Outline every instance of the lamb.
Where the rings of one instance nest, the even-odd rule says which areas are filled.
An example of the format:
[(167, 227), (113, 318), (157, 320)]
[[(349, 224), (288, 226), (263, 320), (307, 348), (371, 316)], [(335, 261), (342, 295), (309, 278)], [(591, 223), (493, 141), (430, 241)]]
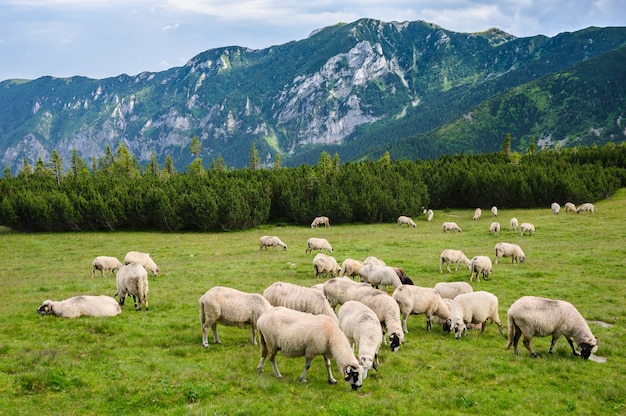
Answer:
[(218, 344), (221, 343), (217, 330), (217, 324), (228, 326), (242, 326), (246, 324), (250, 324), (252, 328), (252, 344), (257, 345), (256, 337), (257, 327), (257, 321), (261, 314), (272, 308), (268, 300), (260, 294), (243, 292), (235, 289), (221, 286), (215, 286), (207, 291), (199, 300), (199, 310), (202, 333), (202, 343), (203, 347), (208, 348), (208, 329), (211, 328), (214, 342)]
[(500, 223), (498, 222), (492, 222), (490, 225), (489, 230), (489, 234), (495, 235), (496, 237), (500, 230)]
[(458, 271), (461, 263), (465, 265), (469, 270), (470, 264), (470, 260), (466, 256), (463, 251), (459, 250), (447, 249), (440, 254), (440, 273), (443, 273), (443, 264), (446, 263), (448, 272), (451, 273), (450, 264), (456, 263), (456, 267), (455, 271)]
[(319, 226), (319, 225), (323, 225), (326, 227), (330, 227), (329, 220), (329, 218), (324, 216), (315, 217), (311, 224), (311, 228), (315, 228)]
[(320, 277), (322, 274), (326, 273), (331, 275), (331, 277), (336, 277), (341, 270), (335, 258), (331, 256), (324, 254), (320, 252), (314, 257), (313, 262), (314, 273), (316, 278)]
[(559, 214), (561, 206), (560, 208), (560, 206), (557, 202), (553, 202), (551, 205), (551, 209), (552, 211), (555, 215)]
[(461, 228), (454, 222), (445, 222), (442, 224), (442, 228), (443, 232), (452, 231), (454, 231), (461, 232)]
[(573, 203), (569, 202), (568, 201), (565, 205), (566, 213), (572, 212), (572, 213), (577, 211), (576, 207)]
[(534, 234), (535, 232), (535, 228), (533, 224), (531, 223), (522, 223), (520, 226), (520, 236), (524, 237), (522, 236), (526, 233), (528, 233), (530, 235)]
[(383, 340), (383, 334), (380, 322), (376, 314), (367, 306), (360, 302), (354, 301), (348, 301), (342, 305), (338, 312), (339, 326), (346, 336), (350, 344), (355, 347), (358, 355), (359, 363), (363, 368), (363, 378), (365, 381), (369, 369), (377, 370), (378, 362), (378, 351)]
[(474, 273), (479, 283), (480, 279), (480, 274), (484, 275), (483, 276), (484, 280), (488, 280), (488, 278), (492, 271), (492, 263), (489, 257), (485, 256), (476, 256), (471, 259), (470, 264), (470, 282), (472, 282)]
[(120, 307), (115, 299), (109, 296), (102, 295), (98, 296), (86, 295), (78, 295), (62, 301), (45, 300), (41, 306), (37, 309), (37, 313), (44, 315), (53, 315), (58, 317), (71, 318), (82, 316), (105, 317), (110, 317), (118, 315), (122, 312)]
[(495, 252), (495, 263), (498, 264), (499, 259), (502, 257), (512, 257), (512, 263), (517, 262), (523, 263), (525, 260), (525, 255), (523, 251), (519, 245), (510, 243), (503, 242), (499, 242), (494, 246)]
[(136, 263), (140, 264), (147, 270), (152, 272), (155, 277), (160, 270), (149, 253), (144, 253), (135, 251), (131, 251), (126, 254), (124, 260), (124, 264), (128, 265), (132, 263)]
[(512, 231), (516, 231), (518, 227), (518, 222), (517, 218), (513, 217), (510, 221), (510, 225), (509, 230)]
[(307, 248), (304, 253), (312, 252), (314, 250), (318, 250), (321, 252), (326, 249), (329, 253), (333, 253), (333, 248), (326, 239), (322, 238), (315, 238), (313, 237), (308, 239), (307, 244)]
[(397, 220), (397, 224), (401, 227), (404, 224), (408, 225), (406, 226), (409, 227), (416, 227), (416, 225), (412, 218), (407, 216), (399, 216)]
[(482, 214), (482, 210), (480, 208), (476, 208), (476, 209), (473, 216), (472, 220), (479, 220)]
[(587, 211), (591, 212), (591, 214), (594, 214), (594, 208), (593, 204), (589, 203), (583, 203), (576, 209), (577, 214), (586, 212)]
[(284, 250), (287, 250), (287, 245), (281, 241), (279, 237), (275, 236), (263, 236), (261, 237), (260, 238), (260, 249), (261, 251), (264, 247), (267, 251), (269, 247), (273, 247), (274, 251), (275, 250), (277, 246), (283, 247)]
[(318, 290), (290, 283), (282, 282), (275, 282), (263, 291), (263, 295), (269, 302), (273, 306), (283, 306), (292, 309), (317, 315), (322, 314), (326, 315), (337, 321), (336, 314), (323, 293)]
[(439, 282), (435, 284), (434, 289), (439, 293), (442, 298), (446, 299), (453, 299), (457, 296), (464, 293), (473, 293), (473, 287), (466, 282)]
[(498, 215), (498, 208), (495, 206), (494, 205), (491, 209), (491, 212), (494, 217), (497, 217)]
[(348, 258), (343, 261), (339, 276), (347, 276), (351, 277), (358, 276), (358, 271), (363, 265), (363, 263), (359, 261), (354, 259)]
[(353, 349), (336, 321), (324, 315), (314, 315), (281, 307), (275, 307), (261, 315), (257, 322), (260, 334), (261, 350), (261, 357), (257, 367), (258, 373), (263, 372), (264, 363), (267, 358), (272, 365), (275, 377), (283, 378), (276, 364), (276, 357), (278, 350), (288, 357), (305, 357), (304, 369), (300, 376), (300, 382), (307, 383), (306, 374), (314, 357), (318, 355), (323, 355), (326, 365), (329, 383), (333, 385), (337, 382), (332, 375), (330, 357), (334, 358), (345, 380), (350, 383), (353, 391), (362, 386), (363, 378), (363, 368), (354, 354)]
[(119, 305), (123, 307), (126, 296), (131, 295), (133, 296), (135, 307), (137, 311), (141, 310), (141, 306), (145, 303), (145, 310), (148, 311), (148, 278), (146, 269), (141, 264), (135, 263), (131, 263), (120, 268), (116, 276), (116, 283), (117, 291), (114, 296), (119, 296)]
[[(514, 302), (507, 312), (508, 326), (508, 341), (506, 345), (507, 349), (514, 345), (514, 354), (518, 355), (518, 343), (520, 336), (524, 336), (523, 343), (533, 357), (538, 356), (530, 344), (534, 336), (544, 337), (551, 334), (552, 338), (549, 353), (552, 353), (557, 340), (561, 335), (565, 337), (569, 344), (574, 355), (587, 359), (598, 350), (598, 339), (592, 334), (586, 321), (575, 307), (567, 301), (531, 296), (523, 296)], [(575, 341), (581, 353), (576, 351), (573, 341)]]
[(456, 339), (467, 333), (467, 328), (466, 324), (470, 323), (477, 324), (482, 324), (481, 331), (481, 335), (485, 329), (487, 318), (498, 325), (499, 331), (502, 335), (504, 332), (503, 327), (498, 314), (498, 298), (491, 293), (484, 291), (478, 291), (476, 292), (462, 294), (453, 299), (450, 308), (450, 315), (451, 323)]
[(368, 283), (374, 287), (387, 286), (391, 285), (395, 288), (399, 287), (402, 283), (394, 268), (389, 266), (382, 266), (370, 264), (366, 264), (359, 270), (359, 274), (361, 277), (361, 281)]
[(113, 275), (119, 268), (123, 266), (121, 262), (115, 257), (105, 256), (97, 256), (92, 263), (92, 268), (91, 277), (93, 278), (97, 269), (101, 272), (101, 277), (104, 277), (104, 272), (110, 270)]
[(368, 256), (363, 262), (364, 266), (366, 264), (371, 264), (384, 266), (386, 265), (384, 261), (373, 256)]
[(426, 213), (427, 217), (427, 221), (430, 222), (432, 221), (434, 215), (434, 211), (433, 213), (432, 209), (428, 209), (428, 211)]
[(410, 314), (420, 314), (424, 313), (426, 316), (426, 328), (429, 332), (432, 327), (432, 319), (433, 315), (443, 321), (443, 329), (446, 333), (450, 331), (450, 316), (449, 309), (436, 289), (417, 286), (403, 285), (397, 288), (391, 296), (398, 304), (400, 310), (404, 332), (408, 333), (407, 321)]

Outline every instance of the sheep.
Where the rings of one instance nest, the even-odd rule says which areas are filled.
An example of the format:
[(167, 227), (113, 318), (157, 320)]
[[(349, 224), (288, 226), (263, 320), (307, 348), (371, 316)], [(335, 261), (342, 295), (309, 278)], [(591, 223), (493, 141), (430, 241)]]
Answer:
[(490, 225), (488, 233), (491, 234), (495, 236), (499, 233), (500, 229), (500, 223), (498, 222), (492, 222)]
[(436, 289), (417, 286), (404, 285), (397, 287), (391, 297), (398, 303), (401, 315), (404, 333), (408, 333), (407, 321), (410, 314), (420, 314), (424, 313), (426, 316), (426, 330), (430, 331), (432, 327), (432, 317), (436, 316), (444, 322), (443, 329), (446, 333), (450, 331), (450, 324), (449, 320), (450, 316), (449, 309)]
[(366, 264), (359, 270), (359, 274), (361, 277), (361, 281), (368, 283), (374, 287), (387, 286), (392, 285), (395, 289), (402, 284), (401, 280), (393, 267), (387, 266), (382, 266), (371, 264)]
[(323, 292), (331, 307), (334, 310), (338, 304), (343, 304), (352, 299), (352, 291), (360, 287), (372, 287), (367, 283), (362, 283), (356, 282), (346, 277), (342, 277), (340, 278), (334, 278), (330, 279), (323, 284)]
[(204, 348), (209, 348), (208, 337), (208, 329), (211, 328), (213, 335), (213, 339), (216, 344), (221, 343), (217, 330), (217, 324), (228, 326), (242, 326), (246, 324), (250, 324), (252, 328), (252, 344), (257, 345), (256, 337), (257, 327), (257, 321), (261, 314), (267, 311), (272, 307), (268, 300), (260, 294), (256, 293), (247, 293), (231, 288), (220, 286), (214, 286), (205, 293), (199, 300), (199, 311), (202, 334), (202, 344)]
[(520, 226), (520, 236), (522, 236), (523, 237), (525, 233), (528, 233), (530, 235), (531, 235), (535, 233), (535, 228), (533, 224), (531, 223), (522, 223)]
[(594, 205), (590, 203), (583, 203), (577, 208), (576, 212), (577, 214), (586, 212), (587, 211), (591, 212), (591, 214), (594, 214)]
[(472, 218), (472, 220), (479, 220), (482, 214), (482, 210), (480, 208), (476, 208), (476, 209)]
[(283, 378), (276, 364), (276, 357), (278, 350), (288, 357), (305, 357), (304, 369), (300, 376), (300, 382), (307, 383), (306, 374), (314, 357), (318, 355), (323, 355), (326, 365), (329, 383), (333, 385), (337, 382), (332, 375), (330, 357), (334, 358), (345, 380), (350, 383), (353, 391), (362, 386), (363, 376), (363, 368), (354, 354), (353, 349), (345, 335), (341, 330), (337, 322), (324, 315), (314, 315), (281, 307), (275, 307), (261, 315), (257, 322), (260, 335), (261, 349), (261, 356), (257, 368), (258, 373), (263, 372), (264, 363), (267, 358), (272, 365), (275, 377)]
[(363, 265), (363, 263), (359, 261), (354, 259), (348, 258), (343, 261), (341, 269), (338, 276), (347, 276), (351, 277), (358, 276), (358, 271)]
[(335, 258), (331, 256), (324, 254), (320, 252), (314, 257), (313, 262), (314, 273), (316, 278), (320, 277), (324, 273), (330, 274), (332, 277), (336, 277), (341, 270)]
[(557, 202), (553, 202), (551, 205), (551, 209), (552, 211), (555, 215), (559, 214), (561, 206), (560, 208), (560, 206)]
[(577, 210), (576, 206), (572, 203), (571, 202), (567, 202), (565, 205), (566, 213), (572, 212), (573, 213), (577, 211)]
[(498, 215), (498, 208), (495, 206), (494, 205), (491, 209), (491, 212), (494, 217), (497, 217)]
[(287, 250), (287, 245), (283, 242), (281, 241), (279, 237), (275, 236), (263, 236), (261, 237), (260, 238), (260, 249), (261, 251), (264, 247), (267, 251), (269, 247), (273, 247), (274, 251), (275, 250), (277, 246), (283, 247), (284, 250)]
[(37, 313), (44, 315), (53, 315), (58, 317), (71, 318), (82, 316), (105, 317), (110, 317), (118, 315), (122, 312), (120, 307), (115, 299), (109, 296), (103, 295), (98, 296), (86, 295), (78, 295), (62, 301), (45, 300), (41, 306), (37, 309)]
[[(569, 344), (574, 355), (580, 355), (585, 360), (589, 358), (591, 354), (596, 352), (598, 348), (598, 339), (593, 336), (587, 323), (577, 309), (570, 303), (566, 301), (532, 296), (523, 296), (514, 302), (507, 311), (508, 329), (508, 341), (506, 345), (506, 350), (514, 345), (514, 354), (518, 355), (518, 343), (520, 336), (524, 335), (523, 344), (534, 358), (538, 356), (530, 344), (534, 336), (544, 337), (551, 334), (552, 338), (549, 353), (552, 353), (557, 340), (561, 335), (565, 337)], [(576, 351), (573, 341), (575, 341), (581, 353)]]
[(152, 272), (155, 277), (160, 270), (149, 253), (144, 253), (135, 251), (131, 251), (126, 254), (124, 260), (124, 264), (128, 265), (132, 263), (136, 263), (140, 264), (147, 270)]
[(492, 271), (492, 263), (489, 257), (485, 256), (476, 256), (471, 259), (470, 264), (470, 282), (472, 282), (474, 273), (479, 283), (480, 279), (480, 274), (482, 273), (484, 280), (488, 280), (488, 278)]
[(448, 231), (454, 231), (461, 232), (461, 228), (454, 222), (444, 222), (442, 225), (442, 229), (444, 233)]
[(397, 223), (400, 228), (403, 224), (406, 224), (408, 228), (409, 227), (416, 227), (416, 225), (412, 218), (407, 216), (399, 216), (397, 220)]
[(324, 216), (315, 217), (311, 224), (311, 228), (315, 228), (322, 224), (326, 227), (330, 227), (329, 220), (329, 218)]
[(132, 295), (134, 300), (135, 307), (137, 311), (141, 310), (141, 306), (145, 303), (145, 310), (148, 311), (148, 278), (146, 269), (141, 264), (135, 263), (131, 263), (120, 268), (116, 276), (116, 283), (117, 291), (114, 296), (119, 296), (119, 305), (123, 306), (127, 295)]
[(446, 299), (453, 299), (457, 296), (464, 293), (469, 293), (473, 292), (473, 287), (466, 282), (439, 282), (435, 284), (434, 289), (439, 293), (442, 298)]
[(465, 265), (469, 269), (470, 265), (470, 261), (464, 253), (464, 252), (460, 250), (446, 249), (440, 255), (440, 273), (443, 273), (443, 264), (445, 263), (447, 265), (447, 269), (451, 274), (450, 264), (456, 263), (456, 267), (455, 271), (458, 271), (461, 263)]
[(434, 214), (432, 210), (430, 208), (427, 212), (427, 221), (430, 222), (432, 221)]
[(311, 253), (315, 250), (319, 250), (320, 253), (322, 250), (326, 250), (330, 253), (333, 253), (333, 248), (326, 239), (322, 238), (315, 238), (313, 237), (308, 239), (307, 244), (307, 248), (304, 253)]
[(513, 217), (510, 221), (510, 225), (509, 230), (512, 231), (516, 231), (518, 227), (518, 223), (519, 225), (517, 218)]
[(363, 262), (364, 266), (366, 264), (371, 264), (384, 266), (386, 265), (384, 261), (373, 256), (368, 256)]
[(105, 256), (97, 256), (92, 262), (92, 268), (91, 277), (93, 278), (97, 269), (101, 272), (101, 277), (104, 277), (104, 272), (110, 270), (111, 274), (115, 274), (116, 271), (124, 265), (115, 257)]
[(405, 272), (403, 268), (397, 267), (393, 267), (393, 268), (400, 280), (402, 284), (406, 284), (413, 285), (414, 283), (410, 278)]
[(346, 336), (350, 344), (355, 347), (358, 355), (359, 364), (363, 367), (363, 379), (365, 380), (370, 369), (378, 370), (378, 352), (383, 340), (383, 334), (380, 322), (376, 314), (367, 306), (360, 302), (354, 301), (348, 301), (341, 306), (338, 313), (339, 325)]
[(525, 260), (525, 255), (523, 251), (519, 245), (510, 243), (503, 242), (499, 242), (494, 246), (495, 252), (495, 263), (498, 264), (500, 257), (512, 257), (512, 263), (517, 262), (523, 263)]
[(476, 292), (462, 294), (453, 299), (450, 308), (450, 313), (451, 325), (454, 331), (455, 338), (458, 339), (467, 333), (467, 328), (466, 324), (470, 323), (477, 324), (482, 324), (481, 329), (481, 335), (485, 329), (487, 318), (498, 325), (500, 334), (504, 333), (503, 327), (498, 314), (498, 299), (494, 294), (484, 291), (478, 291)]
[(264, 290), (263, 295), (269, 302), (273, 306), (284, 306), (292, 309), (317, 315), (322, 314), (326, 315), (335, 320), (337, 319), (335, 312), (322, 292), (318, 290), (290, 283), (282, 282), (275, 282)]

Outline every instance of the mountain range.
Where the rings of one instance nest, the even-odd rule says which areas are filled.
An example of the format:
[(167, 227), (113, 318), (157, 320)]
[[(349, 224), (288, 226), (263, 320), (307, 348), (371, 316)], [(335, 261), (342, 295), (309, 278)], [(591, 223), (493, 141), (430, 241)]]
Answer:
[(108, 146), (113, 152), (121, 143), (144, 165), (155, 155), (160, 164), (169, 154), (178, 169), (184, 169), (193, 159), (190, 146), (195, 136), (201, 144), (200, 156), (206, 165), (221, 158), (228, 167), (248, 167), (252, 150), (257, 150), (262, 166), (271, 167), (279, 157), (283, 166), (317, 163), (322, 151), (338, 155), (342, 162), (379, 159), (387, 150), (393, 159), (435, 158), (443, 154), (499, 151), (506, 135), (511, 134), (513, 151), (526, 152), (530, 147), (551, 148), (624, 142), (626, 131), (626, 27), (589, 28), (548, 37), (540, 35), (518, 38), (495, 28), (479, 33), (457, 33), (424, 21), (396, 22), (363, 19), (320, 29), (305, 39), (258, 50), (235, 46), (210, 49), (195, 56), (180, 68), (100, 79), (43, 77), (33, 80), (7, 80), (0, 83), (0, 161), (14, 173), (22, 169), (24, 159), (33, 165), (40, 157), (46, 163), (55, 149), (67, 167), (74, 150), (86, 163), (104, 156)]

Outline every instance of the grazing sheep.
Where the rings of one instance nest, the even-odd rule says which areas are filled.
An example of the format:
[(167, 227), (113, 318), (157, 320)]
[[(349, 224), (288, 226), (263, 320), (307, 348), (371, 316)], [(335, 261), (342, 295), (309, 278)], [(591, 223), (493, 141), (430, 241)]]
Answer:
[(560, 206), (557, 202), (553, 202), (551, 205), (551, 209), (554, 214), (559, 214), (561, 206), (560, 208)]
[(132, 263), (137, 263), (143, 266), (147, 270), (152, 272), (153, 276), (156, 276), (160, 269), (153, 260), (150, 254), (140, 252), (132, 251), (127, 253), (124, 259), (124, 264), (128, 265)]
[[(598, 339), (593, 336), (586, 321), (574, 306), (570, 303), (565, 301), (531, 296), (524, 296), (515, 301), (507, 311), (508, 325), (508, 341), (506, 345), (506, 350), (514, 345), (514, 353), (518, 355), (518, 343), (520, 336), (524, 336), (523, 343), (533, 357), (538, 356), (530, 344), (534, 336), (544, 337), (551, 335), (552, 339), (549, 353), (552, 353), (557, 340), (561, 335), (565, 337), (571, 347), (573, 354), (588, 359), (592, 353), (596, 353), (598, 346)], [(581, 352), (579, 354), (576, 350), (572, 341), (575, 341)]]
[(326, 250), (331, 253), (333, 252), (333, 249), (327, 240), (323, 238), (313, 238), (313, 237), (308, 239), (307, 244), (307, 248), (305, 252), (306, 254), (315, 250), (319, 250), (321, 252), (322, 250)]
[(569, 202), (568, 201), (565, 205), (566, 214), (567, 213), (571, 212), (573, 213), (577, 211), (576, 207), (573, 203)]
[(427, 221), (430, 222), (432, 221), (434, 215), (434, 211), (433, 213), (432, 209), (428, 209), (427, 214), (426, 212), (427, 216)]
[(122, 311), (116, 300), (109, 296), (102, 295), (98, 296), (86, 295), (82, 295), (72, 297), (62, 301), (45, 300), (41, 306), (36, 311), (42, 315), (53, 315), (58, 317), (73, 318), (81, 316), (108, 317), (119, 315)]
[(318, 290), (290, 283), (282, 282), (275, 282), (263, 291), (263, 296), (267, 299), (272, 306), (283, 306), (292, 309), (317, 315), (322, 314), (326, 315), (335, 320), (337, 319), (335, 312), (322, 292)]
[(494, 217), (497, 217), (498, 215), (498, 208), (495, 206), (494, 205), (491, 209), (491, 212)]
[(457, 296), (464, 293), (472, 293), (474, 288), (466, 282), (438, 282), (433, 288), (439, 293), (442, 298), (446, 299), (453, 299)]
[(529, 223), (522, 223), (520, 226), (520, 236), (524, 237), (522, 236), (526, 233), (528, 233), (530, 235), (534, 234), (535, 232), (535, 228), (533, 224)]
[(339, 276), (347, 276), (351, 277), (358, 276), (358, 271), (363, 265), (363, 263), (357, 260), (349, 258), (344, 260), (340, 271)]
[(393, 267), (387, 266), (382, 266), (371, 264), (364, 264), (359, 271), (359, 275), (361, 276), (361, 281), (368, 283), (374, 287), (378, 288), (381, 286), (387, 286), (392, 285), (395, 289), (402, 284), (401, 280)]
[(498, 298), (491, 293), (484, 291), (478, 291), (476, 292), (462, 294), (453, 299), (450, 308), (450, 314), (451, 324), (455, 334), (456, 340), (467, 333), (467, 323), (482, 324), (481, 331), (481, 335), (485, 328), (487, 319), (490, 319), (497, 324), (501, 334), (505, 333), (498, 314)]
[(485, 256), (476, 256), (471, 259), (470, 264), (470, 282), (472, 282), (474, 273), (479, 283), (480, 279), (480, 274), (482, 273), (484, 280), (488, 280), (488, 278), (492, 271), (492, 263), (489, 257)]
[(326, 227), (330, 227), (329, 220), (329, 218), (324, 216), (315, 217), (311, 224), (311, 228), (315, 228), (319, 226), (319, 225), (323, 225)]
[(377, 370), (378, 362), (378, 351), (383, 340), (383, 334), (380, 322), (376, 314), (367, 306), (360, 302), (354, 301), (348, 301), (342, 305), (338, 312), (339, 326), (346, 336), (350, 344), (356, 348), (359, 363), (363, 368), (363, 378), (365, 381), (369, 369)]
[(410, 277), (405, 273), (404, 269), (397, 267), (393, 267), (393, 268), (400, 280), (402, 284), (406, 284), (413, 285), (414, 283)]
[(141, 264), (135, 263), (131, 263), (120, 268), (116, 276), (116, 283), (117, 291), (114, 296), (119, 296), (119, 305), (124, 306), (125, 299), (128, 295), (132, 295), (135, 307), (137, 311), (141, 310), (142, 304), (145, 304), (145, 310), (148, 311), (148, 278), (146, 269)]
[(336, 277), (341, 270), (335, 258), (331, 256), (324, 254), (320, 252), (314, 257), (313, 262), (313, 266), (314, 270), (315, 278), (321, 277), (322, 274), (326, 273), (331, 275), (331, 277)]
[(454, 231), (461, 232), (461, 228), (454, 222), (444, 222), (442, 225), (442, 230), (444, 233), (448, 231)]
[(409, 227), (416, 227), (416, 225), (412, 218), (407, 216), (399, 216), (397, 220), (397, 224), (401, 227), (404, 224), (408, 225), (406, 226)]
[(111, 274), (115, 274), (116, 271), (124, 265), (115, 257), (105, 256), (97, 256), (92, 263), (92, 268), (91, 277), (93, 278), (97, 269), (101, 272), (101, 277), (104, 277), (104, 272), (110, 270)]
[(489, 230), (489, 234), (495, 235), (496, 237), (500, 230), (500, 223), (498, 222), (492, 222), (490, 225)]
[(264, 247), (267, 251), (269, 247), (273, 247), (274, 251), (275, 250), (277, 246), (283, 247), (284, 250), (287, 250), (287, 245), (281, 241), (279, 237), (275, 236), (263, 236), (261, 237), (260, 238), (260, 249), (261, 251)]
[(469, 270), (470, 264), (470, 260), (466, 256), (463, 251), (459, 250), (445, 249), (440, 255), (440, 273), (443, 273), (443, 264), (445, 263), (447, 267), (447, 271), (451, 273), (450, 264), (455, 263), (456, 267), (455, 271), (458, 271), (460, 264), (463, 263)]
[(368, 256), (363, 262), (364, 266), (366, 264), (371, 264), (384, 266), (386, 265), (384, 261), (373, 256)]
[(360, 287), (372, 287), (367, 283), (362, 283), (356, 282), (346, 277), (339, 278), (333, 278), (326, 281), (323, 285), (323, 292), (331, 307), (334, 310), (338, 304), (343, 304), (352, 299), (353, 296), (351, 292)]
[(525, 255), (523, 251), (519, 245), (510, 243), (503, 242), (499, 242), (494, 246), (495, 252), (495, 263), (498, 264), (500, 258), (505, 257), (512, 257), (512, 263), (517, 262), (523, 263), (525, 260)]
[(202, 345), (207, 349), (209, 345), (208, 340), (208, 329), (211, 328), (213, 335), (214, 342), (218, 344), (221, 343), (217, 330), (217, 324), (228, 326), (242, 326), (246, 324), (250, 324), (252, 328), (252, 344), (257, 346), (256, 337), (257, 327), (256, 323), (261, 314), (267, 311), (272, 307), (268, 300), (260, 294), (243, 292), (235, 289), (221, 286), (215, 286), (207, 291), (199, 300), (199, 310), (202, 333)]
[(480, 208), (476, 208), (476, 209), (472, 218), (472, 220), (479, 220), (482, 214), (482, 210)]
[(587, 211), (591, 212), (591, 214), (594, 214), (594, 205), (590, 203), (582, 203), (577, 209), (576, 211), (579, 215), (579, 213), (583, 213)]
[(333, 384), (337, 382), (332, 375), (330, 357), (334, 358), (345, 380), (350, 383), (353, 391), (362, 386), (363, 374), (363, 368), (355, 356), (352, 348), (345, 335), (341, 330), (337, 322), (324, 315), (314, 315), (281, 307), (275, 307), (261, 315), (257, 322), (260, 334), (261, 350), (261, 357), (257, 368), (257, 372), (263, 372), (264, 363), (267, 358), (272, 365), (274, 374), (277, 378), (282, 378), (276, 363), (276, 357), (278, 350), (287, 357), (305, 357), (304, 369), (300, 376), (300, 382), (307, 383), (306, 374), (314, 357), (322, 354), (326, 364), (329, 384)]
[(426, 328), (429, 332), (432, 327), (432, 317), (436, 316), (444, 322), (443, 329), (446, 333), (450, 331), (450, 316), (449, 309), (436, 289), (417, 286), (403, 285), (397, 288), (391, 296), (398, 303), (402, 319), (404, 333), (408, 333), (407, 321), (409, 315), (414, 314), (418, 315), (424, 313), (426, 316)]
[(516, 231), (518, 227), (518, 223), (519, 225), (517, 218), (513, 217), (510, 221), (510, 225), (509, 230), (512, 231)]

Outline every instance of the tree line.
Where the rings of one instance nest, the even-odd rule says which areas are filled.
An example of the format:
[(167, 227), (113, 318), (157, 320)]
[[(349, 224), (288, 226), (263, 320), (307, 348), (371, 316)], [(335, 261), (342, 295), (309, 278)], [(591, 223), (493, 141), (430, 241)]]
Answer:
[(246, 229), (270, 222), (309, 224), (315, 216), (326, 215), (336, 224), (394, 222), (399, 215), (419, 216), (426, 207), (434, 209), (487, 207), (514, 208), (549, 207), (552, 202), (580, 204), (604, 199), (626, 184), (626, 144), (539, 151), (533, 148), (525, 154), (512, 153), (505, 140), (502, 151), (476, 155), (448, 155), (432, 160), (391, 160), (388, 152), (376, 161), (340, 163), (338, 156), (322, 152), (317, 164), (288, 168), (276, 163), (272, 169), (261, 168), (253, 145), (249, 168), (228, 170), (220, 157), (206, 169), (192, 146), (193, 160), (184, 172), (177, 172), (170, 157), (161, 167), (154, 158), (143, 168), (122, 144), (114, 153), (108, 148), (104, 156), (88, 165), (74, 151), (67, 170), (56, 151), (47, 163), (39, 159), (33, 168), (25, 159), (22, 171), (14, 175), (6, 168), (0, 182), (0, 225), (19, 231), (37, 232), (42, 231), (146, 230), (169, 231), (225, 231)]

